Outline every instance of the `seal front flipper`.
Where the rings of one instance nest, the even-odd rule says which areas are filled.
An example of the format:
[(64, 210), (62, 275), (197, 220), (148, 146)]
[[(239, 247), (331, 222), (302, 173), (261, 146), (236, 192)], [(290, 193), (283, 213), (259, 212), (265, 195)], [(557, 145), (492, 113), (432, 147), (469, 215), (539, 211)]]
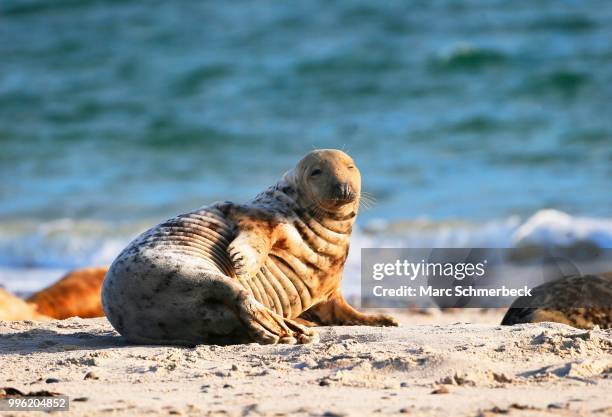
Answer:
[(273, 344), (277, 343), (288, 344), (303, 344), (317, 342), (319, 337), (317, 332), (293, 320), (280, 316), (258, 302), (251, 297), (239, 306), (239, 316), (245, 325), (253, 341), (262, 344)]
[(275, 233), (274, 226), (266, 218), (265, 213), (262, 213), (258, 210), (249, 210), (239, 206), (235, 206), (229, 216), (237, 226), (237, 233), (235, 238), (228, 246), (227, 251), (234, 267), (237, 278), (248, 278), (256, 274), (264, 264), (275, 241)]
[(246, 278), (252, 276), (258, 272), (263, 265), (271, 247), (271, 243), (267, 241), (266, 236), (260, 236), (260, 234), (253, 231), (240, 231), (236, 238), (230, 244), (227, 250), (235, 270), (237, 278)]

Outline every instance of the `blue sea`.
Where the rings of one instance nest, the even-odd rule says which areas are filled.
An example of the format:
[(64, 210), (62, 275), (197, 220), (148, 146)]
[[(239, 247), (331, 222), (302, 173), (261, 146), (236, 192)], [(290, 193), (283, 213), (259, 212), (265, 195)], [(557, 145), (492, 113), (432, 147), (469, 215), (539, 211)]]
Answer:
[(245, 201), (275, 181), (312, 148), (341, 148), (354, 157), (362, 173), (364, 189), (375, 196), (378, 203), (361, 213), (347, 272), (358, 269), (358, 247), (388, 244), (420, 246), (511, 246), (528, 238), (545, 244), (585, 240), (612, 248), (612, 2), (605, 0), (565, 1), (502, 0), (326, 1), (256, 2), (41, 0), (3, 0), (0, 4), (0, 284), (19, 293), (38, 289), (73, 267), (108, 263), (136, 233), (170, 216), (219, 200)]

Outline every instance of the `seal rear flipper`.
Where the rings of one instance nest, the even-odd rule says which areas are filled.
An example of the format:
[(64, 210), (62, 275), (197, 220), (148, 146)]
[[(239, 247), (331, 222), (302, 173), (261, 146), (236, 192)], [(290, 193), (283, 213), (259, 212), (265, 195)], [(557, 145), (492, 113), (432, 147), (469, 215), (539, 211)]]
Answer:
[(347, 303), (339, 291), (335, 291), (327, 300), (315, 305), (300, 315), (300, 318), (323, 325), (356, 325), (379, 326), (398, 326), (398, 322), (391, 316), (384, 314), (365, 314), (360, 312)]
[[(308, 311), (305, 312), (304, 312), (298, 317), (294, 319), (293, 320), (299, 324), (300, 324), (307, 327), (315, 327), (320, 325), (320, 323), (308, 319)], [(313, 319), (316, 320), (316, 319), (317, 318)]]

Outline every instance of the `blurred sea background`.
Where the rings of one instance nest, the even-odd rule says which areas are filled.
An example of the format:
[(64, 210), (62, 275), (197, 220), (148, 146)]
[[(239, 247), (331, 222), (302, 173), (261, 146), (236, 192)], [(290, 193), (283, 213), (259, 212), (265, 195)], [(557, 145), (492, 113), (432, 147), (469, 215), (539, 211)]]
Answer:
[(527, 242), (544, 245), (570, 245), (584, 240), (601, 247), (612, 247), (612, 2), (605, 0), (565, 1), (502, 0), (342, 1), (253, 2), (41, 0), (3, 0), (0, 4), (0, 286), (23, 293), (39, 289), (71, 268), (109, 263), (136, 234), (166, 218), (218, 200), (244, 201), (269, 186), (312, 148), (342, 148), (354, 157), (362, 171), (364, 189), (377, 197), (377, 204), (360, 214), (347, 269), (347, 288), (358, 288), (359, 248), (377, 246), (436, 247), (510, 247)]

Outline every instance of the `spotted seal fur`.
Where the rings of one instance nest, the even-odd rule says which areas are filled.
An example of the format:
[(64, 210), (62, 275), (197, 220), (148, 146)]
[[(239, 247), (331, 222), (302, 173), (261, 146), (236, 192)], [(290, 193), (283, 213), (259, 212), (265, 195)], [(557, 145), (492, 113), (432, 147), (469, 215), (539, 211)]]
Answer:
[(539, 285), (532, 290), (532, 297), (520, 297), (514, 301), (506, 313), (502, 321), (501, 325), (511, 325), (523, 323), (552, 322), (557, 322), (584, 329), (591, 329), (597, 326), (603, 329), (612, 329), (612, 273), (604, 273), (597, 275), (579, 275), (565, 277)]
[(339, 289), (343, 268), (348, 254), (351, 231), (357, 215), (361, 193), (361, 176), (354, 161), (345, 153), (337, 150), (316, 150), (308, 154), (277, 183), (246, 204), (218, 203), (170, 219), (145, 232), (126, 247), (111, 265), (103, 285), (102, 302), (107, 317), (116, 330), (129, 340), (139, 343), (180, 344), (253, 342), (262, 343), (307, 343), (317, 338), (313, 325), (366, 325), (381, 326), (398, 325), (394, 318), (381, 314), (366, 315), (356, 310), (345, 301)]

